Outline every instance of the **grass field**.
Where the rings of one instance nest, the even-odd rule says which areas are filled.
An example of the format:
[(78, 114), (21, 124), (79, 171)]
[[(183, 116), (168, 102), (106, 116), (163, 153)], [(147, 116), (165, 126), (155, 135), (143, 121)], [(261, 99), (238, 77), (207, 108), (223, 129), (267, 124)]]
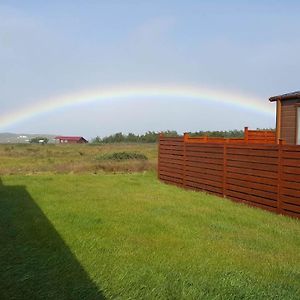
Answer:
[[(59, 174), (64, 173), (87, 173), (116, 172), (137, 172), (156, 169), (157, 149), (157, 144), (140, 144), (86, 145), (57, 145), (53, 144), (43, 145), (38, 145), (18, 144), (12, 145), (8, 144), (6, 145), (0, 145), (0, 175), (8, 175), (23, 174), (30, 175), (34, 174), (51, 173)], [(127, 161), (116, 163), (112, 161), (104, 161), (100, 159), (104, 154), (121, 151), (133, 151), (144, 154), (148, 157), (148, 161)]]
[[(70, 147), (40, 146), (15, 147), (9, 156), (2, 147), (0, 157), (2, 173), (0, 187), (0, 291), (1, 299), (294, 299), (300, 299), (300, 221), (273, 214), (199, 192), (187, 191), (160, 183), (154, 171), (126, 174), (124, 168), (113, 162), (114, 167), (124, 172), (115, 174), (87, 168), (75, 171), (77, 152), (84, 151), (83, 155), (78, 154), (78, 164), (98, 161), (92, 159), (100, 152), (109, 152), (125, 148), (147, 154), (150, 171), (155, 163), (155, 145), (118, 145), (99, 150), (91, 146)], [(73, 169), (62, 172), (50, 168), (45, 157), (48, 147), (52, 149), (54, 165), (65, 159), (73, 159)], [(31, 147), (38, 150), (36, 156), (26, 154)], [(30, 163), (44, 168), (30, 171)], [(5, 173), (2, 166), (6, 166)]]

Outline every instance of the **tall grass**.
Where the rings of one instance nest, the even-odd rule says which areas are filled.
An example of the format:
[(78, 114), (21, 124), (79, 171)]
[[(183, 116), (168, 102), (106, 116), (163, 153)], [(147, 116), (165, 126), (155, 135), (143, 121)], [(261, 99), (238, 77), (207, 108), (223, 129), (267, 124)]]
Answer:
[[(17, 144), (15, 145), (0, 145), (0, 175), (13, 174), (69, 173), (86, 173), (113, 172), (137, 172), (155, 170), (157, 162), (157, 144), (117, 144), (111, 145), (109, 144), (93, 146), (87, 145), (23, 145)], [(122, 159), (118, 159), (118, 154), (115, 158), (113, 153), (124, 153), (123, 158), (128, 152), (133, 161), (129, 161)]]

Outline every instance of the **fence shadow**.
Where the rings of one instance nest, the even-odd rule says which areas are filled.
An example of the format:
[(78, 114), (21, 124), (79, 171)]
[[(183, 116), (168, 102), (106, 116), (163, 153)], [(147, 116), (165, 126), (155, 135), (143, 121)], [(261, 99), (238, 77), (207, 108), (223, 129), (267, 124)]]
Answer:
[(24, 186), (4, 186), (0, 178), (0, 299), (105, 299), (98, 287), (94, 284), (76, 258), (62, 239), (59, 234), (36, 204)]

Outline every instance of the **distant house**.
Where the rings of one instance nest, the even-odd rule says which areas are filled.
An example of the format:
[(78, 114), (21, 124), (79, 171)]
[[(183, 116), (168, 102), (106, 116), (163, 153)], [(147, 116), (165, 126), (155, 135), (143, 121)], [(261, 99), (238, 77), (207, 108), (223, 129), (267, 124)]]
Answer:
[(300, 145), (300, 91), (290, 93), (271, 97), (269, 100), (277, 103), (276, 112), (277, 110), (276, 127), (276, 131), (277, 139), (283, 139), (288, 144), (295, 144)]
[(62, 144), (79, 144), (88, 143), (88, 142), (85, 138), (77, 136), (58, 136), (54, 139), (57, 140)]

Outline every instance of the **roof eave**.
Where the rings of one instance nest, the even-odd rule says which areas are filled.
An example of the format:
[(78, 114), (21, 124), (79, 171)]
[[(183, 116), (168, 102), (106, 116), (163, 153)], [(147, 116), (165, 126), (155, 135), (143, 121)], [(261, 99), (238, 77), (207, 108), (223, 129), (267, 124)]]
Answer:
[(274, 102), (280, 100), (285, 100), (300, 99), (300, 94), (292, 94), (288, 95), (282, 95), (270, 97), (269, 100), (270, 102)]

